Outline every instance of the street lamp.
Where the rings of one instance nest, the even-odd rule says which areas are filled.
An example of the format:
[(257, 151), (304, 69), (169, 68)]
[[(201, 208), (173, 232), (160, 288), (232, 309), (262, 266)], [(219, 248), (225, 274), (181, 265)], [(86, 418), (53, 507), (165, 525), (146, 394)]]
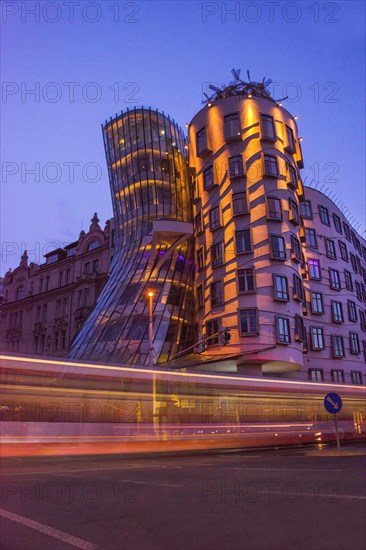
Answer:
[[(153, 301), (154, 293), (150, 290), (147, 295), (149, 300), (149, 365), (152, 370), (153, 368), (153, 356), (154, 352), (153, 345)], [(157, 425), (157, 414), (156, 391), (156, 376), (154, 371), (153, 374), (152, 387), (153, 413), (153, 424), (156, 435), (158, 435)]]

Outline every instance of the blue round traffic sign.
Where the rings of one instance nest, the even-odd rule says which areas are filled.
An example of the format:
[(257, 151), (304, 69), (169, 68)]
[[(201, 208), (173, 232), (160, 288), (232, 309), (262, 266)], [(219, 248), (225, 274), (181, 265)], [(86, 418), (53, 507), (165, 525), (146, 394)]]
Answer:
[(324, 406), (327, 411), (331, 414), (335, 414), (339, 412), (341, 410), (342, 406), (342, 400), (339, 394), (332, 392), (330, 392), (325, 396), (324, 401)]

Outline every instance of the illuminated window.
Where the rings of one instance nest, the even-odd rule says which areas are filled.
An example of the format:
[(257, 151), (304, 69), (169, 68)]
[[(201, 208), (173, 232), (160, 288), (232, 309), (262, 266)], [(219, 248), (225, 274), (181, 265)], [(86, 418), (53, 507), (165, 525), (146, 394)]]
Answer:
[(219, 206), (216, 206), (209, 211), (209, 219), (210, 229), (213, 230), (218, 228), (221, 226), (220, 215), (220, 211)]
[(357, 310), (355, 302), (348, 300), (347, 304), (348, 306), (348, 314), (349, 320), (353, 322), (357, 322)]
[(333, 357), (337, 358), (342, 357), (344, 357), (345, 353), (344, 352), (344, 346), (343, 337), (338, 335), (332, 335), (332, 341)]
[(361, 371), (351, 371), (351, 379), (353, 384), (362, 384), (362, 375)]
[(203, 128), (197, 132), (196, 137), (196, 144), (197, 154), (198, 156), (207, 151), (208, 152), (206, 127)]
[(266, 197), (267, 207), (267, 219), (282, 221), (282, 210), (281, 201), (279, 198), (275, 197)]
[(348, 253), (346, 245), (341, 241), (339, 241), (339, 246), (341, 257), (344, 260), (348, 262)]
[(327, 208), (321, 205), (318, 206), (319, 210), (320, 219), (321, 223), (322, 223), (328, 226), (330, 226), (330, 223), (329, 212)]
[(278, 177), (278, 170), (277, 157), (272, 155), (264, 155), (264, 175), (274, 177)]
[(262, 138), (265, 139), (273, 140), (273, 142), (276, 138), (274, 124), (273, 117), (268, 115), (261, 114), (261, 124)]
[(239, 156), (230, 157), (229, 160), (229, 173), (231, 178), (237, 177), (239, 176), (243, 176), (244, 172), (243, 165), (243, 160), (241, 155), (237, 155)]
[(274, 298), (275, 300), (288, 301), (289, 299), (289, 295), (288, 282), (287, 277), (279, 275), (273, 275)]
[(240, 334), (243, 336), (247, 336), (254, 335), (258, 334), (258, 310), (254, 308), (248, 308), (244, 309), (239, 309), (239, 318)]
[(235, 232), (235, 239), (236, 253), (238, 254), (242, 253), (251, 252), (252, 248), (251, 243), (251, 238), (250, 229), (243, 229), (245, 230), (240, 230)]
[(247, 268), (243, 269), (238, 269), (237, 273), (238, 283), (238, 289), (239, 293), (247, 293), (255, 291), (255, 281), (254, 268)]
[(288, 318), (284, 317), (278, 317), (276, 318), (277, 330), (277, 342), (281, 344), (287, 344), (291, 342), (290, 331), (290, 322)]
[(211, 282), (210, 289), (211, 307), (213, 307), (224, 304), (223, 303), (223, 288), (222, 281), (220, 280), (212, 283)]
[(305, 236), (306, 246), (314, 248), (318, 248), (317, 247), (316, 230), (309, 228), (305, 228)]
[(223, 264), (223, 242), (218, 243), (214, 244), (211, 247), (211, 257), (212, 267), (216, 267), (219, 266)]
[(321, 279), (321, 275), (320, 264), (319, 260), (314, 259), (310, 259), (308, 260), (309, 278), (315, 280), (319, 280)]
[(312, 214), (311, 202), (308, 200), (306, 200), (300, 203), (301, 215), (304, 218), (308, 219), (312, 219), (313, 215)]
[(246, 192), (240, 192), (242, 193), (237, 193), (233, 194), (232, 201), (233, 214), (236, 215), (244, 214), (248, 212), (247, 197)]
[(357, 333), (350, 332), (349, 334), (350, 344), (350, 353), (354, 355), (358, 355), (360, 352), (360, 347), (359, 338)]
[(270, 255), (272, 259), (286, 260), (286, 256), (285, 241), (283, 237), (276, 235), (270, 235)]
[(343, 315), (343, 310), (342, 303), (340, 302), (333, 301), (331, 302), (332, 314), (332, 318), (334, 323), (343, 323), (344, 318)]
[(335, 245), (334, 241), (330, 239), (325, 239), (326, 250), (326, 254), (328, 258), (335, 259), (337, 258), (336, 252)]
[(324, 380), (324, 378), (323, 369), (309, 369), (309, 379), (312, 381), (316, 382), (320, 382)]
[(333, 219), (335, 228), (338, 233), (343, 234), (341, 221), (339, 216), (333, 213)]
[(323, 350), (324, 348), (324, 340), (323, 329), (319, 327), (313, 327), (310, 327), (310, 333), (311, 337), (312, 349), (315, 351)]
[(330, 285), (331, 288), (337, 290), (341, 290), (341, 285), (339, 271), (334, 269), (329, 269), (329, 273)]
[(318, 292), (311, 292), (311, 310), (313, 314), (323, 314), (324, 312), (323, 301), (323, 297), (322, 293)]
[(342, 370), (331, 370), (332, 378), (333, 382), (336, 383), (344, 383), (344, 371)]

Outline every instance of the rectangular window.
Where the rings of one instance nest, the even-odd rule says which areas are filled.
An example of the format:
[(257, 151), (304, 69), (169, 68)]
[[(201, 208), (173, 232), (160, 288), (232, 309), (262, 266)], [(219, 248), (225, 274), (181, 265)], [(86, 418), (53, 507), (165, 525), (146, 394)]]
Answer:
[(223, 264), (223, 242), (218, 243), (214, 244), (211, 247), (211, 257), (212, 267), (216, 267), (219, 266)]
[(342, 303), (340, 302), (333, 301), (331, 302), (332, 314), (332, 318), (334, 323), (343, 323), (344, 319), (343, 314), (343, 310)]
[(240, 334), (244, 336), (249, 335), (254, 335), (258, 334), (258, 310), (253, 308), (254, 309), (250, 309), (246, 308), (248, 309), (243, 309), (239, 310)]
[(229, 172), (230, 178), (238, 177), (244, 175), (243, 162), (242, 155), (237, 155), (239, 156), (230, 157), (229, 160)]
[(262, 138), (265, 139), (273, 140), (273, 142), (276, 138), (274, 125), (273, 118), (272, 116), (261, 114), (261, 124)]
[(285, 241), (283, 237), (275, 235), (270, 235), (270, 254), (272, 259), (276, 259), (285, 260), (286, 256)]
[(294, 153), (296, 152), (294, 136), (293, 131), (290, 127), (286, 125), (286, 133), (287, 143), (286, 150), (287, 148), (290, 152)]
[(343, 221), (343, 225), (344, 233), (345, 235), (347, 240), (350, 242), (351, 242), (351, 236), (349, 226), (344, 222)]
[(350, 258), (352, 267), (355, 273), (357, 273), (358, 269), (356, 258), (356, 256), (354, 254), (350, 253)]
[(332, 381), (335, 383), (339, 383), (340, 384), (344, 383), (344, 371), (342, 370), (331, 370), (332, 377)]
[(324, 340), (323, 329), (319, 327), (310, 327), (311, 341), (312, 345), (312, 349), (315, 351), (323, 350), (324, 348)]
[(334, 259), (338, 259), (337, 258), (334, 240), (329, 239), (325, 239), (326, 250), (326, 254), (328, 258)]
[(266, 198), (267, 206), (267, 219), (276, 220), (280, 221), (281, 219), (282, 221), (282, 212), (281, 201), (279, 198), (275, 197), (268, 197)]
[(359, 338), (357, 333), (350, 332), (349, 334), (350, 344), (350, 353), (354, 355), (358, 355), (360, 352), (360, 347)]
[(61, 312), (61, 300), (57, 300), (56, 303), (56, 317), (60, 316)]
[(36, 322), (40, 322), (41, 318), (41, 306), (37, 306), (36, 313)]
[(297, 174), (297, 173), (294, 167), (290, 165), (288, 165), (289, 175), (289, 182), (288, 182), (293, 188), (297, 188), (298, 187)]
[(303, 319), (301, 315), (296, 314), (295, 317), (295, 340), (298, 341), (304, 342), (305, 340), (305, 331)]
[(272, 177), (278, 177), (278, 171), (277, 158), (276, 156), (268, 155), (264, 155), (264, 175)]
[(63, 300), (63, 315), (66, 315), (68, 312), (68, 300), (69, 299), (65, 298)]
[(300, 219), (298, 207), (297, 203), (291, 198), (289, 200), (289, 220), (295, 225), (299, 225), (300, 221)]
[(47, 304), (43, 304), (42, 311), (42, 320), (44, 323), (47, 319), (47, 311), (48, 307)]
[(340, 253), (342, 259), (348, 262), (348, 253), (346, 245), (341, 241), (339, 241), (339, 245)]
[(210, 229), (213, 230), (218, 228), (221, 226), (220, 215), (220, 211), (219, 206), (216, 206), (209, 211), (209, 219)]
[(198, 234), (203, 232), (204, 229), (203, 224), (203, 218), (202, 213), (200, 210), (195, 216), (194, 222), (195, 224), (196, 231)]
[(362, 375), (361, 371), (351, 371), (351, 379), (353, 384), (362, 384)]
[(58, 281), (58, 285), (61, 286), (62, 286), (63, 272), (64, 271), (60, 271), (59, 274)]
[(345, 287), (349, 290), (353, 291), (353, 282), (351, 272), (347, 271), (349, 270), (344, 270), (345, 280)]
[(197, 251), (197, 260), (198, 270), (200, 271), (204, 269), (205, 265), (204, 251), (204, 247), (202, 245)]
[(363, 349), (363, 353), (364, 359), (366, 362), (366, 340), (363, 340), (362, 343)]
[(211, 166), (204, 170), (203, 177), (204, 189), (207, 189), (214, 185), (214, 172), (212, 164)]
[(329, 271), (330, 287), (331, 288), (337, 290), (341, 290), (341, 288), (340, 275), (338, 270), (332, 269), (330, 267)]
[(197, 132), (196, 137), (196, 144), (197, 154), (198, 156), (208, 150), (207, 143), (207, 138), (206, 127), (203, 128)]
[(240, 192), (242, 193), (237, 193), (233, 194), (232, 199), (232, 203), (233, 215), (238, 215), (243, 214), (248, 212), (247, 197), (246, 192)]
[(250, 229), (243, 229), (245, 230), (240, 230), (235, 232), (235, 239), (236, 253), (238, 254), (240, 253), (251, 252), (252, 248), (251, 243), (251, 238)]
[(302, 262), (302, 258), (301, 249), (300, 243), (296, 236), (292, 234), (291, 237), (291, 245), (292, 259), (298, 262)]
[(98, 273), (99, 269), (99, 259), (95, 259), (97, 260), (93, 260), (92, 265), (92, 269), (93, 273)]
[(315, 382), (319, 382), (323, 381), (324, 378), (323, 369), (309, 369), (309, 378), (310, 380)]
[(302, 279), (298, 276), (294, 274), (293, 277), (293, 298), (298, 301), (303, 302), (305, 298), (305, 296)]
[(229, 141), (242, 138), (241, 137), (240, 112), (234, 113), (224, 116), (224, 137), (225, 141)]
[(360, 324), (361, 330), (366, 331), (366, 315), (364, 311), (360, 309), (359, 311), (360, 317)]
[(311, 292), (311, 310), (313, 314), (324, 314), (323, 297), (322, 293), (318, 292)]
[(305, 219), (311, 219), (313, 218), (312, 211), (311, 203), (308, 199), (300, 203), (301, 216)]
[(222, 304), (223, 302), (223, 290), (222, 281), (220, 280), (212, 283), (211, 283), (210, 287), (211, 307), (214, 307)]
[(83, 304), (84, 306), (88, 306), (89, 304), (89, 297), (90, 291), (89, 293), (89, 288), (87, 287), (88, 288), (84, 288), (83, 293)]
[(343, 337), (338, 335), (332, 335), (332, 343), (333, 357), (337, 358), (342, 357), (344, 357), (344, 346)]
[(255, 281), (254, 268), (247, 268), (243, 269), (238, 269), (237, 273), (238, 279), (238, 289), (239, 293), (247, 293), (255, 291)]
[(288, 301), (289, 299), (289, 295), (288, 282), (287, 277), (278, 275), (273, 275), (274, 298), (275, 300)]
[(197, 300), (199, 309), (202, 309), (204, 306), (203, 290), (203, 286), (202, 284), (197, 287)]
[(327, 208), (321, 205), (318, 206), (319, 210), (320, 220), (322, 224), (324, 224), (328, 226), (330, 226), (330, 223), (329, 212)]
[(281, 344), (288, 344), (291, 342), (290, 333), (290, 323), (288, 318), (281, 317), (277, 317), (276, 319), (277, 327), (277, 342)]
[(341, 221), (338, 215), (337, 215), (333, 213), (333, 219), (335, 228), (338, 233), (343, 234)]
[(305, 228), (305, 238), (306, 246), (314, 248), (317, 248), (317, 244), (316, 231), (313, 229), (309, 228)]
[(214, 320), (207, 321), (206, 324), (206, 337), (208, 337), (212, 335), (217, 335), (210, 338), (206, 340), (207, 346), (211, 345), (218, 344), (219, 340), (219, 335), (217, 334), (219, 331), (220, 324), (220, 320), (218, 319), (212, 319)]
[(355, 281), (355, 289), (358, 300), (362, 301), (362, 295), (361, 286), (359, 282), (357, 281)]
[(86, 262), (85, 264), (84, 262), (84, 274), (88, 274), (90, 271), (90, 262)]
[(320, 262), (316, 259), (310, 259), (308, 260), (309, 278), (315, 280), (320, 280), (321, 278)]
[(348, 314), (349, 320), (353, 322), (357, 322), (357, 310), (355, 302), (348, 300), (347, 304), (348, 306)]

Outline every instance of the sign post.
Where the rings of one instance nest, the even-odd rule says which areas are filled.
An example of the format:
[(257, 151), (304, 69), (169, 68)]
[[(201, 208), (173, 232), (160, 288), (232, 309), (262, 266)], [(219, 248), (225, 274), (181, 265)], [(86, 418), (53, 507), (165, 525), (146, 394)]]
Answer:
[(340, 445), (338, 429), (337, 417), (337, 413), (341, 410), (342, 406), (342, 400), (339, 394), (332, 392), (326, 395), (324, 399), (324, 406), (327, 411), (334, 416), (335, 427), (337, 446), (338, 450), (340, 450)]

